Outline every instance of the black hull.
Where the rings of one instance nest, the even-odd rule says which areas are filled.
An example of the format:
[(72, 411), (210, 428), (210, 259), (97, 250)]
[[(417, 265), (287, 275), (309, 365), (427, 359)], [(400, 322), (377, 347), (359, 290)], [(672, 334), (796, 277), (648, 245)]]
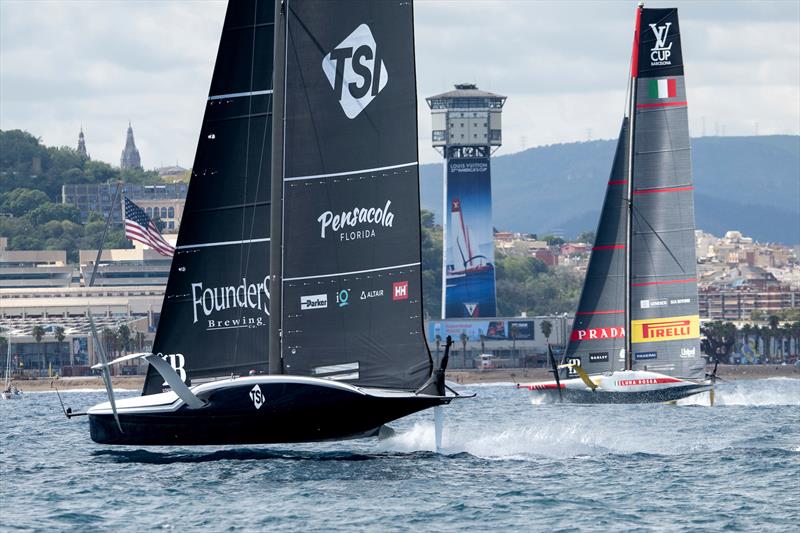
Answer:
[(675, 401), (710, 390), (710, 386), (698, 384), (685, 386), (664, 388), (657, 390), (630, 392), (588, 390), (562, 389), (562, 398), (559, 397), (557, 390), (537, 390), (532, 392), (533, 396), (544, 395), (551, 401), (555, 403), (596, 404), (625, 404), (662, 403)]
[(190, 409), (179, 401), (180, 406), (172, 410), (167, 406), (142, 407), (121, 405), (119, 409), (119, 418), (123, 432), (119, 430), (112, 414), (89, 412), (91, 440), (100, 444), (131, 445), (217, 445), (291, 443), (347, 439), (375, 436), (383, 424), (422, 410), (449, 402), (451, 398), (345, 387), (333, 387), (301, 383), (258, 383), (265, 402), (258, 408), (251, 397), (254, 381), (245, 384), (222, 387), (198, 396), (208, 403), (200, 409)]

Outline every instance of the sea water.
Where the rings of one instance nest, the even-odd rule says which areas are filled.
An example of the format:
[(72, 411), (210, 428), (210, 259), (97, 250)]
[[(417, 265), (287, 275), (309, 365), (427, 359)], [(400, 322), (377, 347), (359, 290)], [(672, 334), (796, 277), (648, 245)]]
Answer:
[[(393, 423), (395, 438), (295, 445), (178, 448), (101, 446), (90, 442), (86, 418), (65, 420), (54, 393), (28, 393), (23, 400), (0, 402), (2, 470), (0, 486), (0, 525), (3, 530), (97, 530), (138, 531), (157, 530), (370, 531), (721, 530), (799, 531), (800, 514), (800, 380), (777, 378), (720, 384), (713, 409), (706, 394), (674, 405), (533, 405), (526, 392), (507, 384), (475, 386), (478, 397), (454, 402), (445, 409), (444, 453), (434, 453), (433, 412), (427, 411)], [(67, 405), (81, 408), (104, 400), (103, 392), (62, 393)]]

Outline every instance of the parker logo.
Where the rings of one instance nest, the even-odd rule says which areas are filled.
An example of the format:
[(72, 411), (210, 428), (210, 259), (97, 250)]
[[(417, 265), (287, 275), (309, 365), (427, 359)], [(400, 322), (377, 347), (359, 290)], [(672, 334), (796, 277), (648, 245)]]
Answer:
[(301, 310), (323, 309), (328, 307), (327, 294), (319, 294), (315, 295), (301, 296), (300, 299), (300, 306)]
[(651, 66), (662, 66), (671, 65), (670, 57), (671, 55), (672, 41), (667, 46), (667, 41), (669, 33), (669, 29), (672, 23), (668, 22), (658, 27), (657, 24), (650, 24), (656, 40), (655, 44), (651, 50), (650, 56), (651, 62)]
[(258, 310), (269, 316), (269, 278), (265, 277), (260, 283), (249, 283), (246, 278), (242, 278), (241, 284), (222, 287), (205, 288), (202, 282), (191, 284), (193, 304), (193, 323), (197, 323), (199, 318), (198, 311), (202, 311), (203, 316), (207, 317), (209, 330), (237, 327), (256, 327), (264, 325), (263, 317), (259, 316), (253, 317), (238, 316), (234, 319), (217, 319), (208, 318), (215, 314), (233, 308)]
[(670, 317), (659, 319), (654, 319), (636, 320), (632, 321), (632, 342), (636, 343), (647, 342), (656, 342), (674, 340), (684, 340), (688, 339), (699, 338), (699, 318), (696, 314), (691, 316)]
[(571, 336), (571, 340), (576, 341), (581, 341), (596, 340), (616, 338), (625, 338), (625, 331), (624, 327), (620, 326), (618, 327), (594, 328), (573, 330)]
[(393, 289), (392, 298), (394, 301), (403, 300), (407, 300), (409, 296), (408, 291), (408, 284), (407, 280), (402, 282), (397, 282), (393, 283)]
[[(324, 211), (317, 219), (321, 226), (320, 235), (322, 239), (326, 238), (328, 228), (336, 232), (349, 228), (355, 228), (360, 225), (369, 224), (384, 227), (392, 227), (394, 216), (390, 209), (391, 201), (387, 200), (383, 208), (378, 207), (366, 208), (356, 207), (349, 211), (335, 214), (331, 211)], [(343, 242), (375, 237), (375, 228), (370, 228), (347, 231), (340, 231), (339, 240)]]
[(332, 51), (323, 58), (322, 68), (346, 116), (350, 119), (355, 119), (388, 84), (388, 73), (370, 28), (365, 24), (361, 24)]

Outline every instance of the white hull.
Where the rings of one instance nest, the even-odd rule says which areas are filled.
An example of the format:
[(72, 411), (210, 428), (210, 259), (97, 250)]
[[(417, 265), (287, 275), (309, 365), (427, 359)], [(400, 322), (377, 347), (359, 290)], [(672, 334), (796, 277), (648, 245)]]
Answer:
[(582, 378), (560, 380), (561, 395), (555, 381), (520, 384), (517, 388), (525, 388), (529, 390), (532, 397), (539, 400), (560, 401), (571, 403), (659, 403), (673, 401), (710, 390), (712, 382), (706, 381), (698, 382), (681, 379), (654, 372), (642, 371), (617, 371), (607, 373), (587, 376), (595, 386), (593, 390)]

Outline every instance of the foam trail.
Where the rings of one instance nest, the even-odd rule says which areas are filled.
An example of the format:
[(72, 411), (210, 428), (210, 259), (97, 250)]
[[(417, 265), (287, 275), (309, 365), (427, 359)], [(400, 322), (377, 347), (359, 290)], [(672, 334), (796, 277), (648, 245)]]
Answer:
[[(741, 380), (717, 384), (715, 406), (765, 406), (800, 405), (800, 379), (778, 377), (758, 380)], [(679, 401), (678, 405), (694, 405), (709, 406), (709, 393), (703, 393)]]

